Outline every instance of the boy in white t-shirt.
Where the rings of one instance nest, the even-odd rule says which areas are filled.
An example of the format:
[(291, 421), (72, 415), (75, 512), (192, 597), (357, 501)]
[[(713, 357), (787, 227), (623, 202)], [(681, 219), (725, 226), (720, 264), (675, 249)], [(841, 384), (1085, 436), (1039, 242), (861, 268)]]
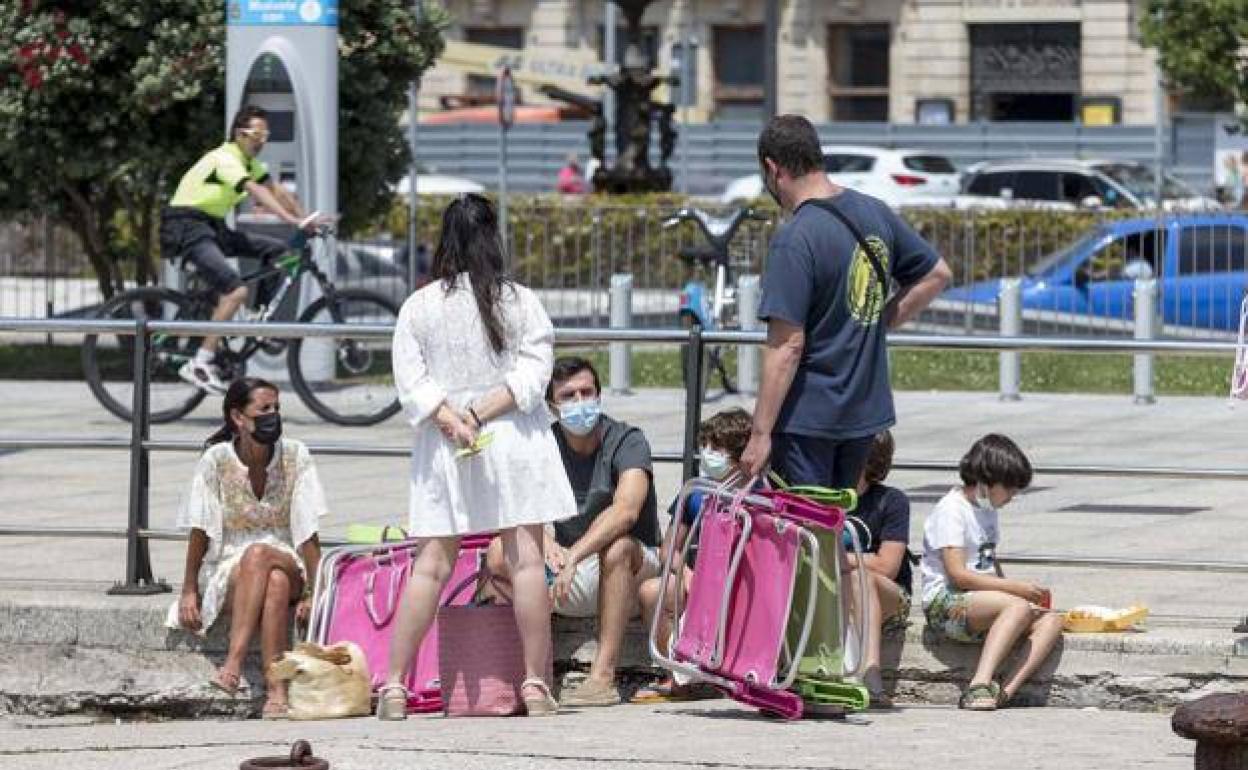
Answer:
[[(1028, 459), (1014, 442), (1001, 434), (989, 434), (978, 440), (960, 461), (961, 486), (956, 486), (935, 505), (924, 525), (924, 552), (921, 566), (923, 606), (928, 625), (941, 635), (959, 642), (983, 643), (983, 649), (975, 672), (959, 706), (973, 710), (993, 710), (1008, 703), (1054, 648), (1062, 632), (1061, 616), (1046, 610), (1048, 592), (1043, 587), (1024, 581), (1006, 579), (995, 557), (999, 538), (998, 511), (1031, 483), (1032, 469)], [(1025, 637), (1029, 644), (1020, 666), (1000, 685), (992, 678), (1018, 642)]]

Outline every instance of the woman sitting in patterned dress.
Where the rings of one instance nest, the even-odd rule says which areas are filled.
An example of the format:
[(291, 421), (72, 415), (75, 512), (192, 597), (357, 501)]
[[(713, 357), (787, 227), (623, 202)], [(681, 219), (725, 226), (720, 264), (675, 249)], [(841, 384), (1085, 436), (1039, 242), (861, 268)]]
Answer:
[(205, 635), (226, 606), (231, 616), (228, 654), (211, 684), (232, 695), (238, 690), (243, 663), (251, 639), (259, 628), (267, 692), (262, 714), (266, 718), (285, 718), (288, 708), (285, 682), (268, 677), (268, 663), (288, 648), (290, 607), (294, 603), (299, 620), (307, 620), (320, 551), (317, 520), (327, 512), (324, 494), (312, 459), (303, 442), (282, 438), (277, 386), (258, 378), (244, 378), (230, 384), (223, 401), (224, 425), (208, 439), (177, 524), (190, 532), (181, 598), (170, 608), (166, 625)]

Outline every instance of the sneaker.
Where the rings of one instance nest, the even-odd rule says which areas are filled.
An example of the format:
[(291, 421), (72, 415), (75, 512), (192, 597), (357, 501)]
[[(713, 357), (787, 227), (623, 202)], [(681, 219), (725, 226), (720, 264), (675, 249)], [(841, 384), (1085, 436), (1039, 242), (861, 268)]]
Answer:
[(574, 688), (563, 692), (560, 699), (560, 705), (570, 707), (602, 707), (619, 705), (622, 700), (613, 682), (602, 683), (592, 679), (585, 679), (581, 684)]
[(221, 379), (215, 367), (192, 359), (183, 364), (178, 373), (180, 378), (211, 394), (222, 395), (226, 392), (227, 386)]

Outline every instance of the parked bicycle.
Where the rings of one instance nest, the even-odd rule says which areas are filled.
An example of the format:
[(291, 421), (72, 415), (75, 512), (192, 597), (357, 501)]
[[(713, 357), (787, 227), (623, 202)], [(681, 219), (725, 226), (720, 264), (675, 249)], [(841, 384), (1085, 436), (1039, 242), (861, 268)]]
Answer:
[[(249, 362), (257, 355), (285, 356), (291, 384), (303, 402), (319, 417), (341, 425), (369, 425), (383, 421), (400, 410), (391, 373), (390, 338), (358, 337), (267, 338), (226, 336), (219, 345), (215, 361), (226, 381), (245, 376)], [(296, 319), (304, 323), (395, 324), (399, 308), (393, 300), (379, 293), (357, 288), (337, 288), (313, 258), (311, 244), (333, 233), (327, 225), (310, 236), (300, 231), (291, 237), (286, 255), (241, 278), (250, 289), (247, 320), (274, 323), (289, 293), (301, 289), (304, 275), (312, 275), (320, 294)], [(150, 419), (155, 423), (171, 422), (191, 412), (205, 398), (206, 392), (179, 377), (179, 368), (194, 356), (203, 337), (160, 333), (151, 335), (148, 358)], [(97, 316), (117, 320), (208, 320), (216, 304), (216, 295), (185, 260), (183, 264), (190, 276), (186, 292), (160, 287), (141, 287), (121, 294), (103, 305)], [(92, 393), (106, 409), (123, 420), (131, 420), (134, 381), (132, 335), (104, 336), (92, 334), (83, 341), (82, 356), (85, 377)]]
[[(767, 222), (770, 218), (748, 208), (735, 210), (721, 219), (696, 208), (681, 208), (662, 223), (664, 228), (673, 227), (685, 221), (695, 221), (706, 241), (706, 246), (681, 249), (676, 255), (701, 272), (709, 269), (714, 271), (713, 289), (708, 290), (707, 283), (699, 278), (686, 282), (681, 291), (678, 310), (682, 323), (687, 328), (696, 324), (703, 332), (740, 328), (740, 320), (737, 316), (737, 303), (735, 279), (730, 251), (730, 245), (743, 223), (750, 220)], [(725, 359), (727, 345), (703, 345), (700, 390), (704, 401), (707, 396), (713, 374), (718, 374), (725, 394), (737, 392)], [(690, 369), (685, 345), (681, 347), (682, 380), (687, 388), (695, 374)]]

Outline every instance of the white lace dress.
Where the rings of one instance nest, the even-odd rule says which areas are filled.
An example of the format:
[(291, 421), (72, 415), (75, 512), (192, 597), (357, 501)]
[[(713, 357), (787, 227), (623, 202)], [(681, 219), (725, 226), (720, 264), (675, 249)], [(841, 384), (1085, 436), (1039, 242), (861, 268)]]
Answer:
[[(448, 294), (442, 281), (431, 284), (411, 295), (400, 310), (393, 342), (393, 369), (399, 396), (414, 431), (410, 479), (409, 535), (420, 537), (459, 535), (561, 520), (577, 515), (576, 503), (551, 428), (551, 419), (544, 397), (553, 362), (553, 325), (534, 293), (519, 284), (503, 290), (500, 311), (506, 330), (506, 346), (499, 355), (492, 351), (466, 273), (459, 276), (457, 288)], [(518, 408), (488, 422), (481, 433), (492, 434), (491, 441), (477, 456), (456, 459), (456, 447), (440, 433), (431, 416), (443, 401), (458, 410), (495, 387), (504, 384), (510, 389)]]
[[(305, 566), (297, 548), (318, 532), (318, 519), (327, 513), (326, 499), (311, 456), (304, 443), (291, 439), (280, 439), (268, 466), (264, 494), (258, 499), (251, 486), (247, 466), (238, 458), (232, 442), (222, 442), (207, 449), (200, 459), (185, 502), (179, 513), (178, 526), (187, 529), (200, 529), (208, 536), (209, 544), (198, 578), (202, 624), (199, 633), (204, 635), (220, 614), (228, 592), (231, 573), (250, 544), (261, 543), (291, 554), (306, 582)], [(167, 613), (166, 626), (179, 629), (178, 604), (176, 600)]]

